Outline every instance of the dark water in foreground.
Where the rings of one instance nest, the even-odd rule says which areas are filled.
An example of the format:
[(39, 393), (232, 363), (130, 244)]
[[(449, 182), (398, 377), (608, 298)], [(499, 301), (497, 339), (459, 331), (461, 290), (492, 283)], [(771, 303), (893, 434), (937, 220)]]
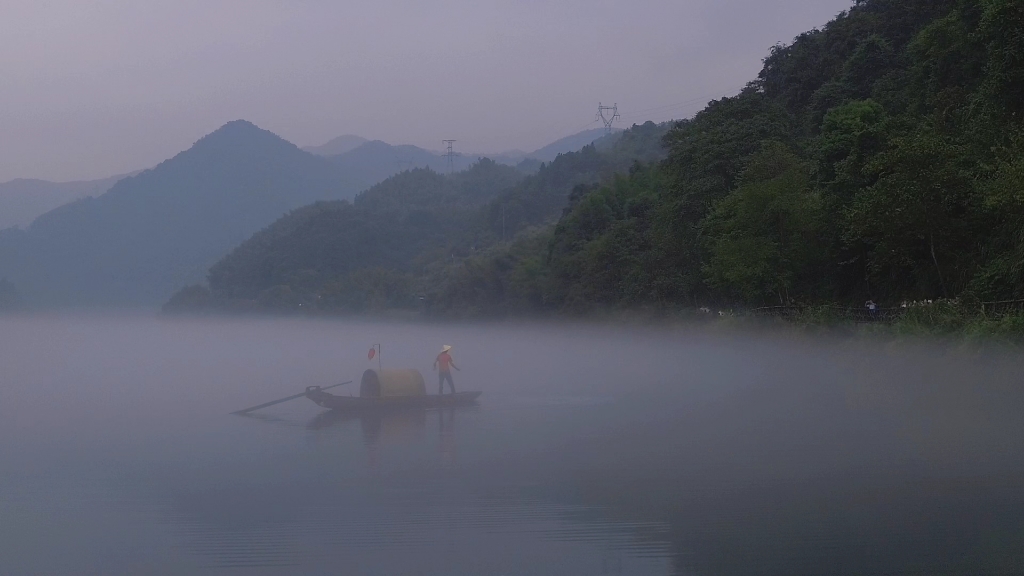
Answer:
[[(146, 318), (0, 319), (0, 574), (435, 574), (440, 575), (765, 574), (1024, 574), (1024, 364), (1016, 354), (864, 345), (627, 329), (519, 326), (439, 327), (296, 321), (175, 321)], [(431, 361), (441, 344), (454, 344), (458, 387), (484, 391), (479, 408), (414, 412), (383, 418), (338, 418), (303, 399), (267, 409), (257, 417), (228, 416), (227, 412), (303, 390), (305, 386), (359, 378), (371, 343), (382, 342), (385, 366), (420, 368), (433, 391)]]

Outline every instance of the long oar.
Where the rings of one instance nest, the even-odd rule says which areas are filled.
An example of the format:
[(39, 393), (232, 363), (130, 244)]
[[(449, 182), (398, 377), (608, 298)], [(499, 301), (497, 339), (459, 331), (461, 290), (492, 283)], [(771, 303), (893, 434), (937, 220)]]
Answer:
[[(281, 403), (306, 396), (305, 392), (262, 404), (233, 412), (230, 414), (240, 415)], [(352, 383), (352, 381), (348, 381), (341, 383), (321, 388), (321, 390), (325, 390), (343, 385)]]

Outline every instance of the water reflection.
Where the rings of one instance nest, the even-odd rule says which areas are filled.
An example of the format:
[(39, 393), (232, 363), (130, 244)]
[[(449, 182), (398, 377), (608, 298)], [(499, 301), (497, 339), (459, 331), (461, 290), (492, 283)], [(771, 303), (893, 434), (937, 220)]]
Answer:
[(455, 418), (456, 407), (447, 409), (440, 409), (437, 413), (439, 436), (439, 441), (438, 448), (441, 458), (442, 466), (451, 467), (455, 465), (457, 458), (457, 450)]
[[(367, 455), (367, 463), (370, 468), (377, 468), (380, 451), (386, 445), (401, 445), (427, 438), (428, 430), (436, 429), (438, 458), (443, 467), (453, 467), (457, 461), (457, 435), (456, 428), (457, 414), (475, 413), (480, 409), (476, 406), (436, 408), (414, 408), (392, 411), (370, 411), (362, 413), (327, 411), (318, 414), (308, 421), (306, 428), (315, 431), (323, 431), (333, 428), (338, 428), (357, 423)], [(271, 417), (266, 417), (267, 422), (278, 420)]]

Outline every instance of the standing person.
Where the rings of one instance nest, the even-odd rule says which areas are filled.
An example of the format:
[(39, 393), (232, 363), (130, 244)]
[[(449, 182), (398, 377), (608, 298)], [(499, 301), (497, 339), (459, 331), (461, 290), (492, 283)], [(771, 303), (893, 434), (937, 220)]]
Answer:
[(449, 366), (457, 370), (461, 371), (454, 363), (449, 351), (453, 348), (449, 345), (444, 345), (441, 352), (437, 357), (434, 364), (434, 369), (439, 371), (439, 395), (443, 395), (443, 387), (446, 379), (453, 395), (455, 393), (454, 386)]

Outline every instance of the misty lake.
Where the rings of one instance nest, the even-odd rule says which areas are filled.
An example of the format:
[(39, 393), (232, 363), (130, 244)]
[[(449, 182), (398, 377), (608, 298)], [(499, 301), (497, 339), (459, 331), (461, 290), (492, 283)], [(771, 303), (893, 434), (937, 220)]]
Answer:
[[(1014, 351), (723, 333), (715, 330), (567, 325), (440, 325), (300, 320), (215, 320), (51, 316), (0, 318), (0, 574), (413, 574), (446, 575), (892, 574), (1007, 574), (1024, 572), (1024, 363)], [(371, 344), (381, 342), (383, 366), (420, 369), (435, 393), (434, 357), (442, 344), (454, 345), (456, 388), (483, 391), (478, 407), (415, 411), (376, 417), (338, 417), (302, 398), (242, 417), (229, 412), (322, 385), (360, 379)], [(332, 392), (358, 394), (352, 385)]]

